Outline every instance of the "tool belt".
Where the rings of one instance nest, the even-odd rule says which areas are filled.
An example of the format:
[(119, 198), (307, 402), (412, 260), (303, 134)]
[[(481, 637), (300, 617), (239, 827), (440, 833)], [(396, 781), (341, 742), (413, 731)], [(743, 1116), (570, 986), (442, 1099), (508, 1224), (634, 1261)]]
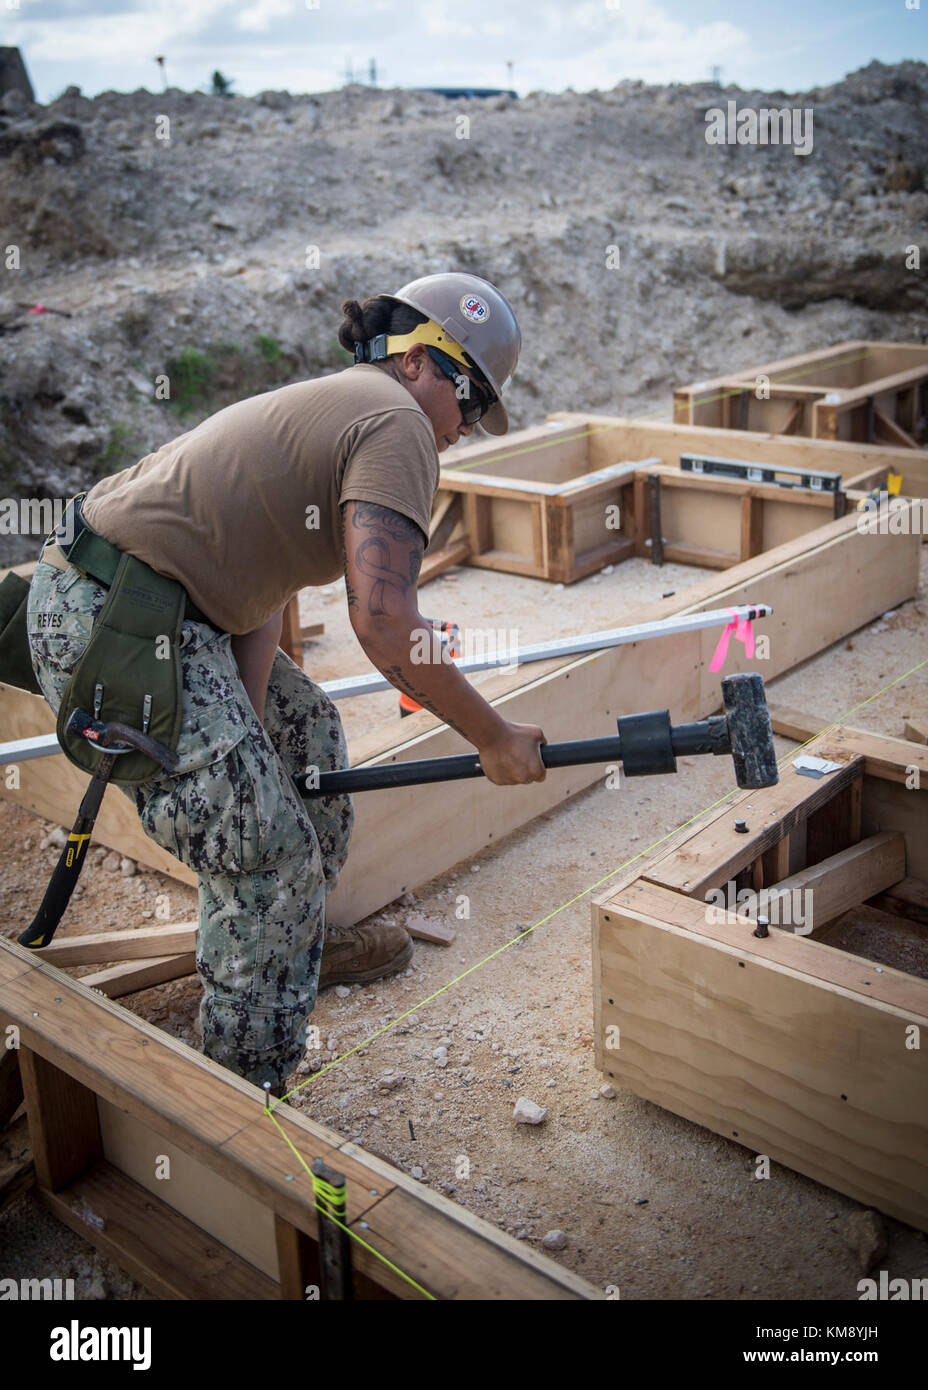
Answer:
[[(183, 618), (209, 623), (178, 581), (160, 574), (140, 559), (120, 550), (91, 529), (81, 515), (82, 493), (71, 502), (52, 538), (67, 560), (84, 575), (110, 590), (94, 625), (90, 640), (73, 671), (58, 712), (56, 732), (63, 751), (70, 761), (88, 773), (96, 771), (100, 753), (86, 739), (65, 731), (72, 712), (77, 706), (106, 722), (117, 721), (140, 730), (175, 751), (182, 721), (182, 672), (180, 654)], [(162, 770), (155, 760), (135, 751), (120, 755), (115, 784), (131, 786), (147, 781)]]

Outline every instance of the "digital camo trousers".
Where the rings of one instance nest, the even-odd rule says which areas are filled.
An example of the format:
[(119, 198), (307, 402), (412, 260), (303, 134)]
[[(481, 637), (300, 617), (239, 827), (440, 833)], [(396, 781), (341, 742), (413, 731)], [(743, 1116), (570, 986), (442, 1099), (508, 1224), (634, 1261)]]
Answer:
[[(279, 649), (270, 674), (263, 729), (248, 698), (232, 652), (230, 636), (201, 623), (184, 620), (182, 638), (183, 708), (176, 769), (135, 787), (119, 788), (134, 801), (147, 834), (197, 873), (199, 905), (197, 968), (204, 992), (200, 1010), (204, 1054), (259, 1085), (268, 1080), (276, 1094), (304, 1055), (308, 1016), (315, 1005), (324, 935), (325, 895), (334, 885), (347, 854), (354, 814), (349, 796), (302, 800), (292, 780), (315, 766), (322, 772), (347, 766), (347, 748), (335, 704)], [(30, 587), (27, 621), (34, 670), (45, 697), (57, 714), (73, 667), (83, 652), (108, 591), (72, 567), (64, 572), (40, 560)]]

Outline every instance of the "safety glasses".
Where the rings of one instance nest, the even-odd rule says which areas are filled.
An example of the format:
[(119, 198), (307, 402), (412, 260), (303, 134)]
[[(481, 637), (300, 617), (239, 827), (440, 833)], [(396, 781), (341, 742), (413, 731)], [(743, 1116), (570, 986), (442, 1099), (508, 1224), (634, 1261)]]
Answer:
[(467, 394), (458, 397), (463, 423), (467, 425), (477, 424), (490, 409), (495, 402), (495, 397), (487, 393), (472, 379), (462, 372), (459, 365), (431, 346), (427, 344), (426, 351), (445, 376), (454, 383), (457, 392), (459, 382), (463, 379), (467, 384)]

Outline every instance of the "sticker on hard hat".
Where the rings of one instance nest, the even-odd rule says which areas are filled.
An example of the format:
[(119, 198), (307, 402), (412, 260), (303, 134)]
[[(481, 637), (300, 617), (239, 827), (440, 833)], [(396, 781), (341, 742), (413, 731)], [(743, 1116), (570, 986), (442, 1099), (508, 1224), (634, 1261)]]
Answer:
[(460, 302), (460, 308), (465, 317), (475, 323), (483, 323), (490, 317), (490, 307), (483, 299), (475, 295), (464, 295)]

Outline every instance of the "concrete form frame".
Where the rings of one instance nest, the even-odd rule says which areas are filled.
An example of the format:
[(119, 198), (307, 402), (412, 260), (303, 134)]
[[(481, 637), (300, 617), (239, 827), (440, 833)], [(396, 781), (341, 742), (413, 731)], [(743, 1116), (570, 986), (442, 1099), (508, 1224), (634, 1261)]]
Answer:
[[(780, 434), (918, 449), (925, 442), (928, 401), (928, 345), (909, 343), (849, 341), (842, 344), (683, 386), (674, 390), (674, 420), (679, 423), (721, 427), (728, 429), (774, 431)], [(766, 391), (757, 389), (760, 377), (767, 383)]]
[[(819, 781), (801, 775), (786, 760), (778, 786), (739, 795), (629, 873), (592, 905), (596, 1063), (611, 1079), (666, 1108), (925, 1231), (928, 1225), (928, 981), (827, 944), (841, 914), (873, 899), (891, 911), (867, 910), (880, 931), (902, 930), (924, 936), (928, 920), (928, 750), (905, 741), (835, 726), (803, 750), (842, 765)], [(778, 901), (793, 902), (796, 891), (810, 895), (815, 930), (804, 936), (788, 913), (762, 937), (755, 936), (756, 912), (707, 909), (707, 895), (729, 884), (757, 892), (775, 887)]]
[(2, 1054), (0, 1128), (24, 1094), (38, 1198), (55, 1216), (111, 1258), (159, 1299), (305, 1299), (308, 1285), (320, 1286), (319, 1222), (327, 1219), (317, 1207), (309, 1174), (317, 1158), (345, 1176), (355, 1298), (550, 1300), (603, 1298), (603, 1292), (281, 1101), (267, 1114), (264, 1092), (16, 944), (0, 940), (0, 1028), (19, 1045)]

